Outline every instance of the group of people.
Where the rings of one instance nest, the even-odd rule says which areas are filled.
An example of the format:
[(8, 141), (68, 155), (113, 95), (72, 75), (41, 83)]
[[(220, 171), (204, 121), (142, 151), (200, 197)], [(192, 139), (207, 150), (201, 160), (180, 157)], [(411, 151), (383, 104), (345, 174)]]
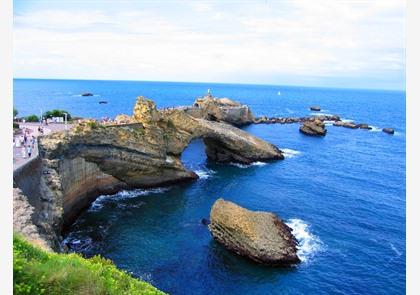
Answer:
[(23, 134), (18, 137), (13, 139), (14, 143), (14, 147), (21, 148), (21, 154), (23, 158), (30, 158), (32, 154), (32, 152), (35, 146), (36, 137), (33, 135), (31, 136), (28, 130), (23, 130)]

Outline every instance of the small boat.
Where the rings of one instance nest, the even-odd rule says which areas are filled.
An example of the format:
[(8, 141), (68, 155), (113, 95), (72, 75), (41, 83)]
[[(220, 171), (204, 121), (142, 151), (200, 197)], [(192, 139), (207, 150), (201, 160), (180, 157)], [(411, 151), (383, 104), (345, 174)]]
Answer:
[(105, 101), (99, 101), (99, 104), (107, 104), (109, 102)]

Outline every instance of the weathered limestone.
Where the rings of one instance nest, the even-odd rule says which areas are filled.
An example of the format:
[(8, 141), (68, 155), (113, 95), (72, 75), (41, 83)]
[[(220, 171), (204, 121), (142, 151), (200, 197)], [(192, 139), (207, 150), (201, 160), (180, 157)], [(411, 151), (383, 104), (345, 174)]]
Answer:
[(208, 95), (202, 98), (197, 98), (193, 105), (193, 107), (185, 109), (185, 112), (194, 117), (208, 120), (213, 121), (220, 121), (232, 124), (236, 126), (239, 126), (252, 123), (254, 121), (254, 117), (249, 107), (238, 102), (232, 100), (228, 98), (215, 98), (210, 95)]
[(301, 126), (299, 130), (302, 133), (312, 136), (325, 136), (327, 131), (325, 128), (325, 124), (321, 121), (319, 120), (316, 120), (312, 121), (305, 121)]
[(228, 201), (222, 199), (218, 199), (211, 208), (209, 229), (214, 239), (229, 250), (234, 252), (239, 255), (247, 257), (259, 263), (276, 266), (281, 265), (288, 265), (301, 262), (297, 255), (297, 241), (292, 234), (291, 229), (280, 219), (276, 215), (272, 213), (248, 210)]

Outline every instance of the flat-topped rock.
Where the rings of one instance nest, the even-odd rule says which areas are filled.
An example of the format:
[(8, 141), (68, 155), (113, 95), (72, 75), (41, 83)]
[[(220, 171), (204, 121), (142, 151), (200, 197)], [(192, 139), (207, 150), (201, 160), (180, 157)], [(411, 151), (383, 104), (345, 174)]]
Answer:
[(292, 234), (292, 230), (277, 216), (273, 213), (257, 211), (252, 211), (239, 206), (236, 204), (219, 198), (213, 205), (211, 211), (209, 229), (214, 239), (228, 249), (239, 255), (244, 256), (254, 261), (262, 264), (275, 266), (297, 264), (300, 260), (297, 255), (297, 241)]
[(315, 106), (311, 106), (309, 107), (311, 111), (321, 111), (321, 107), (317, 105), (313, 105)]
[(305, 121), (301, 126), (299, 129), (300, 132), (306, 135), (313, 136), (325, 136), (327, 131), (325, 128), (325, 124), (321, 121), (317, 119), (313, 120), (315, 121)]
[(394, 134), (395, 132), (395, 130), (391, 128), (383, 128), (382, 131), (388, 134)]
[(240, 103), (235, 101), (228, 98), (217, 98), (210, 95), (205, 96), (197, 98), (194, 103), (192, 107), (185, 109), (188, 114), (194, 117), (214, 121), (220, 121), (239, 126), (252, 123), (254, 121), (254, 117), (249, 107)]

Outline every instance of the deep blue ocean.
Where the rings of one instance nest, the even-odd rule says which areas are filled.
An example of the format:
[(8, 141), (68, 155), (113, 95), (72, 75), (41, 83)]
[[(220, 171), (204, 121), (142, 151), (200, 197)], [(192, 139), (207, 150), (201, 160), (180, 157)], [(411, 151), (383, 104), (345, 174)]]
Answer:
[[(180, 105), (191, 105), (196, 97), (204, 95), (209, 87), (214, 96), (232, 98), (250, 106), (255, 116), (302, 116), (311, 114), (307, 107), (314, 104), (322, 106), (323, 113), (336, 114), (346, 119), (369, 124), (376, 127), (370, 131), (329, 126), (325, 138), (308, 137), (299, 133), (299, 124), (250, 125), (243, 129), (273, 143), (286, 152), (286, 160), (248, 166), (215, 164), (206, 160), (203, 143), (199, 140), (192, 142), (182, 155), (185, 165), (198, 173), (201, 177), (196, 182), (149, 190), (124, 191), (112, 196), (101, 196), (79, 218), (65, 237), (73, 249), (87, 256), (98, 254), (110, 259), (119, 267), (171, 294), (405, 294), (406, 249), (405, 196), (406, 167), (405, 92), (392, 91), (228, 84), (195, 83), (49, 80), (14, 80), (14, 105), (22, 116), (56, 108), (67, 110), (74, 116), (101, 118), (114, 116), (121, 113), (131, 114), (137, 96), (142, 95), (154, 100), (159, 108)], [(229, 252), (213, 241), (207, 228), (200, 222), (202, 218), (208, 218), (212, 204), (219, 197), (233, 201), (249, 209), (275, 212), (291, 226), (299, 241), (299, 255), (304, 262), (295, 267), (277, 268), (261, 266)], [(384, 127), (394, 128), (396, 133), (390, 136), (379, 130)], [(81, 97), (82, 92), (92, 92), (95, 96)], [(106, 100), (109, 104), (99, 104), (99, 100)]]

